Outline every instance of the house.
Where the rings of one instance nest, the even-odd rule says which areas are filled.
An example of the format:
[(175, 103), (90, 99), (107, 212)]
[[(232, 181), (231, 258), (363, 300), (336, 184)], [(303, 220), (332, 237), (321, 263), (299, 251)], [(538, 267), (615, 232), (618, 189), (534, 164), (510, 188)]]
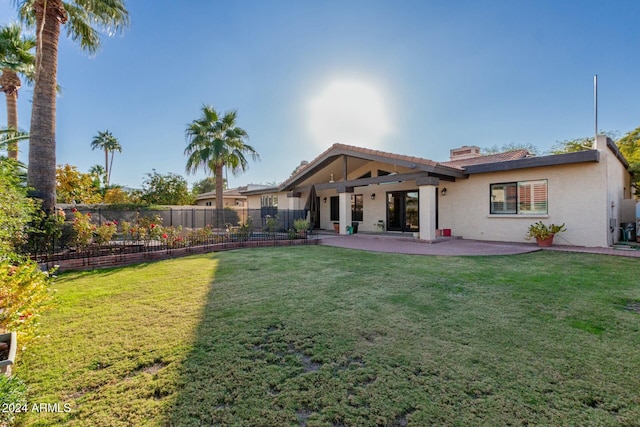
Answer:
[[(270, 188), (269, 186), (250, 184), (249, 185), (223, 190), (223, 207), (240, 208), (246, 207), (247, 200), (247, 196), (243, 194), (243, 192), (260, 189)], [(215, 206), (216, 195), (215, 190), (211, 192), (201, 193), (196, 196), (196, 206)]]
[(529, 225), (538, 221), (566, 225), (567, 232), (562, 234), (563, 243), (581, 246), (602, 247), (609, 246), (618, 240), (620, 223), (634, 220), (631, 178), (626, 161), (612, 141), (604, 136), (598, 136), (594, 149), (580, 152), (536, 157), (522, 149), (483, 157), (478, 146), (467, 146), (452, 150), (450, 160), (442, 162), (341, 144), (334, 145), (307, 164), (300, 167), (295, 174), (278, 186), (240, 191), (246, 198), (247, 208), (274, 215), (280, 210), (304, 212), (316, 229), (332, 230), (337, 222), (340, 234), (345, 234), (348, 226), (357, 223), (360, 231), (371, 232), (409, 233), (425, 241), (434, 241), (442, 233), (469, 239), (496, 241), (522, 242)]

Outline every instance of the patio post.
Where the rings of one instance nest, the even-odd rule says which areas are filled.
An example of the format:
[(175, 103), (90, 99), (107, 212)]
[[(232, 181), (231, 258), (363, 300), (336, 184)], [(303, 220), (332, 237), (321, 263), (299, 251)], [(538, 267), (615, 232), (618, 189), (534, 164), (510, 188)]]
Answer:
[(419, 216), (420, 238), (421, 240), (430, 241), (436, 240), (436, 188), (439, 183), (439, 178), (428, 177), (415, 180), (419, 190)]
[(339, 217), (340, 229), (339, 234), (343, 235), (347, 233), (347, 226), (351, 226), (351, 194), (354, 192), (353, 187), (346, 187), (338, 188), (339, 198)]

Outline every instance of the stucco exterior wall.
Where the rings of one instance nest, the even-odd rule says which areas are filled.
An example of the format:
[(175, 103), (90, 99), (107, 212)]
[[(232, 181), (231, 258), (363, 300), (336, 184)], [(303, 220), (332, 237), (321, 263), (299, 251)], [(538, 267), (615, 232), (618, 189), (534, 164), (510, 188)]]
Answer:
[[(607, 214), (606, 181), (607, 171), (605, 162), (574, 164), (478, 174), (471, 175), (468, 179), (458, 180), (454, 183), (441, 183), (441, 187), (447, 187), (447, 196), (439, 198), (439, 228), (452, 228), (452, 235), (470, 239), (500, 241), (527, 242), (524, 238), (529, 225), (541, 220), (545, 223), (566, 224), (567, 231), (557, 237), (557, 243), (599, 247), (608, 245), (606, 229), (608, 223)], [(548, 215), (490, 215), (490, 184), (534, 180), (546, 179), (548, 183)]]
[[(581, 246), (606, 247), (615, 241), (620, 233), (611, 229), (611, 224), (618, 226), (624, 216), (623, 201), (631, 197), (630, 178), (623, 165), (605, 144), (599, 144), (600, 161), (536, 167), (504, 171), (471, 174), (468, 179), (458, 178), (455, 182), (439, 181), (437, 197), (437, 227), (441, 229), (451, 229), (453, 235), (469, 239), (496, 241), (526, 242), (524, 237), (529, 226), (537, 221), (566, 225), (567, 231), (557, 236), (556, 243)], [(543, 215), (490, 215), (490, 184), (528, 181), (547, 180), (548, 202), (548, 213)], [(407, 182), (356, 187), (353, 192), (342, 197), (343, 205), (339, 210), (345, 218), (341, 218), (343, 227), (351, 222), (351, 194), (363, 195), (363, 219), (359, 225), (359, 231), (368, 232), (379, 231), (377, 224), (382, 219), (387, 227), (387, 193), (394, 191), (420, 191), (415, 180)], [(340, 199), (336, 189), (316, 191), (320, 201), (320, 229), (332, 230), (334, 221), (331, 217), (331, 196)], [(378, 169), (389, 172), (408, 173), (412, 170), (377, 162), (359, 165), (348, 173), (348, 180), (356, 180), (371, 171), (371, 176), (377, 176)], [(299, 198), (288, 198), (286, 192), (270, 193), (278, 196), (278, 210), (303, 209), (308, 196), (303, 192)], [(325, 182), (330, 175), (326, 168), (309, 177), (299, 188), (306, 188), (307, 184)], [(262, 194), (246, 196), (248, 209), (260, 209)], [(439, 194), (443, 188), (447, 189), (445, 197)], [(338, 182), (343, 179), (337, 174), (332, 172)], [(425, 205), (421, 197), (420, 204), (422, 210)]]
[[(223, 197), (223, 207), (244, 207), (246, 203), (246, 199), (243, 197), (238, 197), (235, 196), (231, 197)], [(196, 203), (197, 206), (210, 206), (215, 207), (216, 201), (215, 197), (210, 198), (197, 200)], [(209, 203), (209, 205), (206, 204)]]
[[(376, 225), (379, 220), (383, 220), (386, 227), (386, 202), (387, 192), (396, 191), (400, 191), (419, 190), (414, 181), (393, 184), (385, 184), (373, 185), (362, 187), (355, 187), (353, 194), (363, 194), (363, 220), (359, 224), (359, 231), (370, 232), (375, 232), (379, 230)], [(334, 190), (324, 190), (317, 193), (320, 198), (320, 220), (322, 229), (333, 230), (333, 222), (330, 218), (330, 198), (339, 194)], [(375, 194), (375, 200), (371, 199), (371, 194)], [(351, 218), (348, 218), (348, 223), (351, 224)], [(325, 196), (327, 200), (325, 204), (324, 200)]]

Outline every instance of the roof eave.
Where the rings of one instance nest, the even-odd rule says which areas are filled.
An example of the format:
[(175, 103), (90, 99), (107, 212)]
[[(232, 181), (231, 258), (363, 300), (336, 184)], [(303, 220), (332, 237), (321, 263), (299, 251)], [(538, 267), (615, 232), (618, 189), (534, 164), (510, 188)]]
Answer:
[(295, 175), (283, 183), (278, 191), (289, 191), (294, 189), (301, 182), (328, 165), (341, 156), (346, 156), (364, 160), (384, 163), (404, 167), (418, 171), (423, 171), (460, 178), (465, 176), (464, 172), (455, 168), (446, 167), (439, 165), (435, 162), (428, 164), (422, 163), (416, 158), (417, 162), (410, 159), (402, 159), (392, 158), (382, 155), (351, 150), (346, 147), (339, 146), (333, 146), (311, 162)]
[(599, 162), (600, 155), (597, 150), (586, 150), (577, 152), (537, 157), (529, 157), (521, 159), (500, 162), (471, 165), (464, 168), (467, 175), (468, 174), (487, 173), (520, 169), (571, 164), (578, 163)]

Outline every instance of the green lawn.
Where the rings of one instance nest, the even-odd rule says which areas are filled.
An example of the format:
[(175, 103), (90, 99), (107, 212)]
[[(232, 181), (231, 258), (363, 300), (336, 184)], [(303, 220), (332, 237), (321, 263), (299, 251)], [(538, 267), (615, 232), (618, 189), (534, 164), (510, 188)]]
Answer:
[(70, 403), (70, 413), (29, 413), (21, 421), (26, 425), (128, 426), (133, 425), (321, 425), (325, 426), (482, 425), (638, 425), (640, 418), (640, 315), (632, 310), (640, 300), (640, 261), (630, 258), (549, 252), (499, 257), (429, 257), (381, 254), (314, 246), (310, 247), (245, 249), (101, 271), (62, 274), (57, 281), (58, 307), (42, 316), (42, 340), (19, 359), (17, 374), (30, 385), (29, 403)]

